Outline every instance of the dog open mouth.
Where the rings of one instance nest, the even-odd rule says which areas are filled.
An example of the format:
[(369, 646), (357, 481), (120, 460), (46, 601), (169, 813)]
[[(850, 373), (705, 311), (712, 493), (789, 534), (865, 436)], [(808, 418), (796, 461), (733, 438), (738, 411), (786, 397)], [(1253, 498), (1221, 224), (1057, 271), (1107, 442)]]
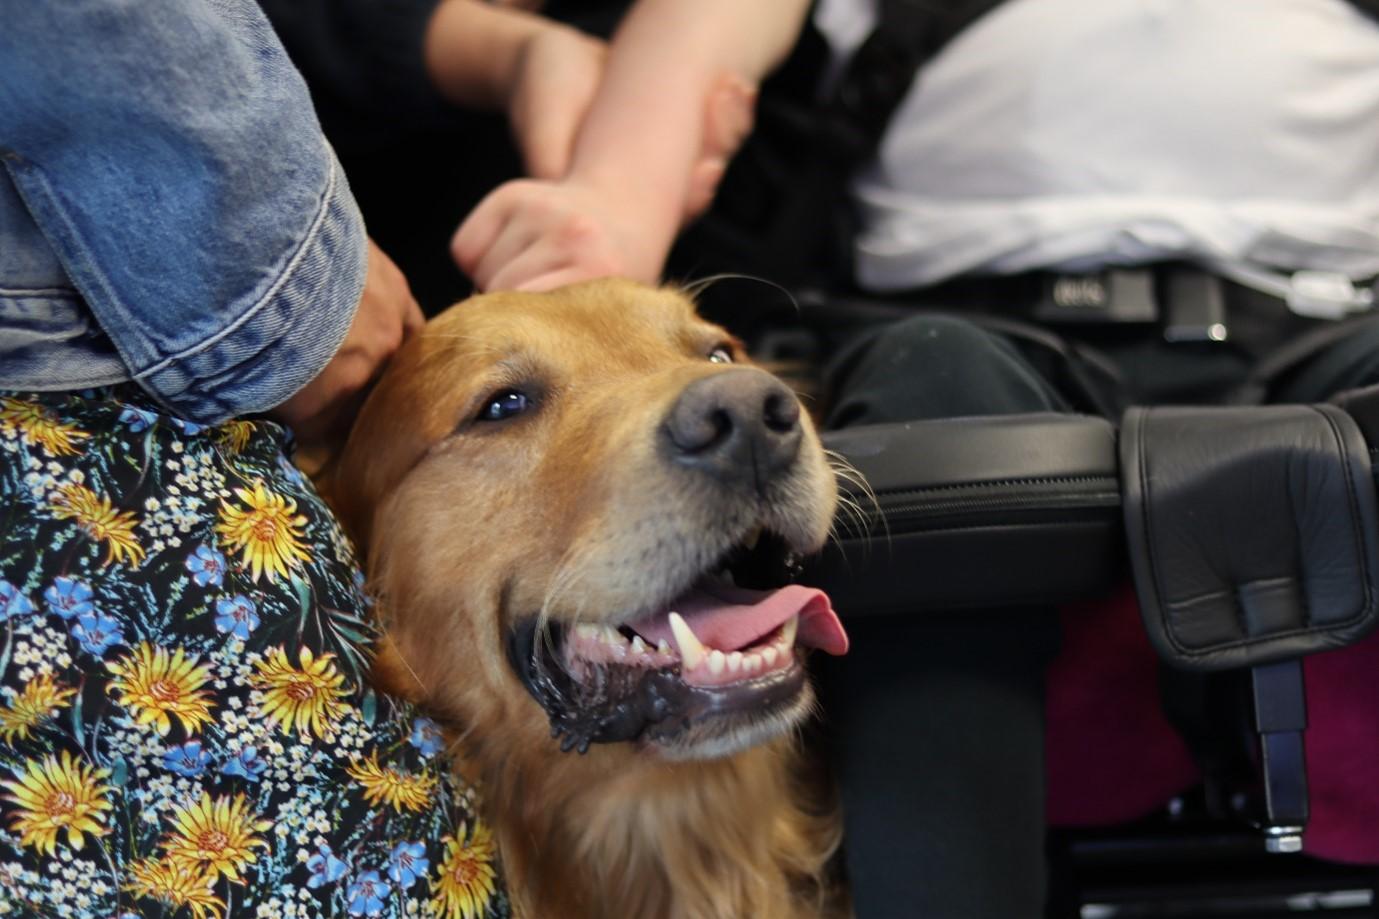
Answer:
[(817, 589), (785, 583), (798, 569), (797, 558), (780, 538), (768, 533), (733, 551), (663, 609), (616, 625), (583, 623), (568, 629), (552, 621), (540, 630), (534, 617), (517, 625), (509, 647), (511, 661), (530, 692), (545, 709), (563, 750), (585, 751), (594, 742), (638, 741), (657, 745), (664, 752), (715, 756), (754, 742), (792, 723), (810, 704), (802, 658), (807, 648), (817, 648), (831, 654), (845, 654), (849, 640), (827, 596)]

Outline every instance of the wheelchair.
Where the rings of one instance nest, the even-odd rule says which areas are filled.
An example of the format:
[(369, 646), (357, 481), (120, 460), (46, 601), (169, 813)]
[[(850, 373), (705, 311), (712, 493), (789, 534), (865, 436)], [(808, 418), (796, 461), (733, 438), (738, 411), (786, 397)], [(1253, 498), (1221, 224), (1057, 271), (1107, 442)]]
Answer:
[[(825, 446), (847, 460), (866, 482), (846, 485), (854, 502), (872, 509), (866, 520), (839, 517), (838, 539), (803, 572), (804, 581), (827, 590), (846, 621), (1074, 604), (1095, 624), (1099, 605), (1126, 605), (1127, 585), (1133, 583), (1147, 640), (1158, 654), (1171, 710), (1174, 696), (1195, 699), (1176, 725), (1201, 779), (1140, 819), (1110, 825), (1053, 827), (1049, 832), (1050, 917), (1212, 916), (1379, 915), (1379, 867), (1324, 862), (1301, 852), (1309, 817), (1304, 661), (1311, 655), (1358, 642), (1379, 620), (1379, 514), (1371, 458), (1379, 447), (1379, 386), (1342, 393), (1326, 405), (1184, 405), (1120, 410), (1091, 394), (1079, 413), (997, 415), (858, 426), (824, 433)], [(837, 325), (914, 315), (914, 304), (803, 289), (790, 304), (744, 316), (739, 286), (721, 311), (767, 361), (813, 362)], [(995, 331), (1031, 337), (1054, 353), (1079, 348), (1058, 336), (1001, 318), (967, 315)], [(1058, 365), (1085, 376), (1103, 371), (1097, 363), (1079, 359)], [(1345, 334), (1345, 327), (1325, 327), (1319, 341)]]

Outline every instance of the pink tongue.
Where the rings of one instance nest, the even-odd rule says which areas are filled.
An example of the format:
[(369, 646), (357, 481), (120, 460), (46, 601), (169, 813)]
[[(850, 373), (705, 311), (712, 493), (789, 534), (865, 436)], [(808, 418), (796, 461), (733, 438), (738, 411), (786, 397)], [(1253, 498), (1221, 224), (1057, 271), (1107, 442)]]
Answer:
[[(684, 618), (702, 644), (712, 649), (727, 651), (737, 650), (768, 634), (797, 614), (799, 618), (798, 643), (836, 655), (843, 655), (848, 647), (848, 638), (826, 594), (819, 590), (798, 585), (790, 585), (774, 591), (755, 591), (714, 582), (702, 581), (672, 603), (670, 610), (677, 612)], [(634, 630), (653, 644), (663, 639), (675, 645), (666, 613), (660, 613), (630, 624)]]

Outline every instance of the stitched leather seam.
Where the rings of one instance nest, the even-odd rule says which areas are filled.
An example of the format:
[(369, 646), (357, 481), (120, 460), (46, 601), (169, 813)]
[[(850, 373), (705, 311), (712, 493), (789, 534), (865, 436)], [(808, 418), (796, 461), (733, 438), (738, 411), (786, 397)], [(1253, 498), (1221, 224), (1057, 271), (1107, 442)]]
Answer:
[(1355, 615), (1327, 628), (1332, 629), (1350, 626), (1362, 621), (1373, 609), (1373, 598), (1371, 584), (1370, 557), (1365, 539), (1363, 526), (1358, 516), (1357, 497), (1354, 477), (1355, 473), (1351, 458), (1335, 420), (1329, 413), (1315, 406), (1310, 407), (1325, 419), (1332, 432), (1345, 465), (1349, 515), (1356, 546), (1359, 553), (1359, 566), (1363, 574), (1363, 587), (1364, 602)]
[[(1116, 477), (1104, 476), (1034, 478), (994, 480), (978, 482), (912, 487), (908, 488), (879, 489), (872, 492), (876, 497), (918, 495), (956, 491), (967, 491), (981, 489), (991, 489), (1016, 486), (1067, 485), (1083, 484), (1092, 485), (1101, 485), (1116, 484)], [(1086, 492), (1078, 492), (1076, 496), (1081, 497)]]
[(1178, 640), (1167, 614), (1168, 609), (1163, 602), (1164, 593), (1156, 544), (1154, 540), (1151, 519), (1153, 501), (1149, 486), (1145, 445), (1150, 409), (1145, 409), (1135, 417), (1137, 465), (1142, 499), (1142, 527), (1146, 554), (1149, 560), (1156, 612), (1160, 620), (1162, 633), (1178, 655), (1189, 656)]
[[(936, 527), (930, 530), (908, 531), (897, 535), (906, 536), (925, 536), (933, 534), (939, 534), (963, 532), (1023, 530), (1032, 530), (1045, 529), (1051, 525), (1047, 522), (1031, 523), (972, 524), (968, 525)], [(844, 534), (840, 538), (840, 542), (869, 543), (874, 541), (872, 534)], [(1053, 525), (1057, 526), (1078, 525), (1086, 523), (1096, 525), (1097, 521), (1080, 521), (1057, 521)]]
[(1180, 600), (1166, 601), (1165, 605), (1176, 610), (1227, 597), (1238, 597), (1240, 590), (1247, 588), (1255, 588), (1296, 583), (1300, 583), (1301, 579), (1291, 576), (1271, 577), (1242, 582), (1236, 585), (1234, 589), (1225, 589), (1202, 594)]

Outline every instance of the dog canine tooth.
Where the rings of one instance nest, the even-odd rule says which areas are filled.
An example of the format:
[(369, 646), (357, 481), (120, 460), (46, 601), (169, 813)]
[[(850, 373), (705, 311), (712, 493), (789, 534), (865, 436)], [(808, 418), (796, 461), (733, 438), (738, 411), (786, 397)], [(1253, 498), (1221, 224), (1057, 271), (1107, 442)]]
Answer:
[(721, 650), (714, 649), (707, 657), (707, 661), (709, 673), (714, 676), (718, 676), (723, 672), (725, 665), (726, 657)]
[(698, 666), (706, 655), (705, 649), (683, 618), (676, 612), (672, 611), (668, 615), (668, 620), (685, 670), (691, 670)]
[(743, 668), (743, 657), (742, 653), (738, 651), (734, 651), (726, 656), (726, 668), (729, 673), (737, 673)]
[(797, 614), (789, 620), (785, 625), (782, 631), (781, 645), (787, 650), (794, 648), (799, 623)]

